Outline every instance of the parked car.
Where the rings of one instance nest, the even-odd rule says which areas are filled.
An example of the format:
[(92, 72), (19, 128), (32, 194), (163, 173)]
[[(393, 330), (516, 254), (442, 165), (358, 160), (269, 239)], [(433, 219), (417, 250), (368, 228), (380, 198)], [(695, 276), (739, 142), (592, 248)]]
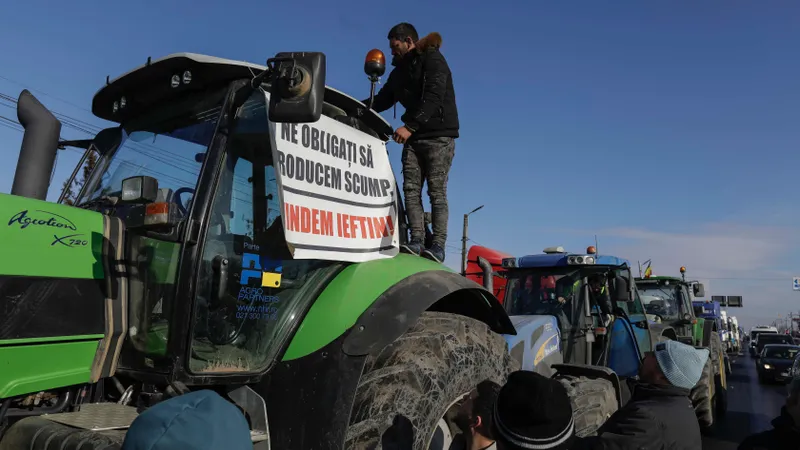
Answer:
[(784, 382), (792, 378), (792, 372), (796, 370), (795, 367), (796, 358), (800, 352), (800, 346), (792, 344), (767, 344), (763, 348), (756, 366), (760, 383), (779, 381)]
[(791, 336), (784, 334), (761, 334), (757, 336), (755, 350), (755, 357), (759, 358), (762, 352), (766, 345), (776, 344), (780, 344), (795, 345), (793, 340)]

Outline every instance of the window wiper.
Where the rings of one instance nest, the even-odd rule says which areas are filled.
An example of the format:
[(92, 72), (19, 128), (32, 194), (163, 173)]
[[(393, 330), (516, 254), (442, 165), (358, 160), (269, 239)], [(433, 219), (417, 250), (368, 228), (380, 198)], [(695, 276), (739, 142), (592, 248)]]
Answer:
[(118, 202), (118, 197), (104, 195), (77, 205), (77, 207), (84, 209), (91, 209), (98, 206), (103, 207), (111, 207), (115, 206)]

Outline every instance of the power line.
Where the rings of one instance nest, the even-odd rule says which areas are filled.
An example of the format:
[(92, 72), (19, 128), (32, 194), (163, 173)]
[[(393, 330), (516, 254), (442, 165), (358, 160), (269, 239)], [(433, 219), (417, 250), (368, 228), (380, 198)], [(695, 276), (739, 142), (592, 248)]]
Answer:
[[(141, 142), (127, 141), (126, 145), (131, 148), (134, 152), (170, 167), (188, 174), (195, 180), (199, 175), (199, 168), (195, 160), (186, 156), (154, 145)], [(101, 131), (100, 127), (90, 123), (67, 115), (56, 111), (51, 111), (64, 125), (77, 131), (93, 136)], [(6, 94), (0, 93), (0, 105), (13, 109), (15, 108), (17, 101), (14, 97)], [(234, 179), (240, 186), (250, 189), (250, 182), (240, 175), (235, 175)], [(199, 119), (207, 119), (214, 116), (213, 109), (210, 113)], [(159, 153), (165, 153), (176, 158), (171, 161), (164, 155)], [(181, 183), (190, 184), (194, 183), (185, 180)], [(19, 123), (12, 120), (13, 125)], [(21, 128), (16, 131), (25, 131)], [(7, 121), (12, 119), (5, 118)]]
[(22, 83), (19, 82), (2, 75), (0, 75), (0, 79), (2, 79), (6, 81), (24, 88), (29, 89), (32, 91), (41, 93), (41, 94), (59, 101), (84, 111), (92, 113), (91, 111), (83, 107), (77, 105), (71, 102), (48, 93), (38, 89), (31, 88)]

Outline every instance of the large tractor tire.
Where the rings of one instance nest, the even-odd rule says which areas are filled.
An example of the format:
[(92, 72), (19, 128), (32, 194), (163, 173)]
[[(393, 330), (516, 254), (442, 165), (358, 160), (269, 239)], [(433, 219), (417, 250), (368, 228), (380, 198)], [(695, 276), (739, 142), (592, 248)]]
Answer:
[(715, 386), (713, 402), (715, 409), (715, 413), (717, 417), (721, 417), (725, 415), (727, 411), (727, 389), (728, 385), (727, 380), (728, 371), (727, 362), (727, 358), (724, 353), (722, 343), (718, 333), (714, 333), (711, 337), (711, 343), (710, 352), (717, 357), (713, 359), (714, 367), (714, 382)]
[[(510, 357), (506, 342), (502, 336), (494, 333), (482, 322), (463, 316), (445, 313), (425, 312), (408, 331), (377, 354), (368, 358), (360, 380), (352, 410), (345, 446), (348, 450), (384, 449), (388, 447), (427, 450), (433, 440), (438, 448), (447, 449), (456, 431), (449, 421), (463, 397), (481, 382), (487, 379), (503, 385), (509, 373), (519, 368), (519, 364)], [(384, 447), (387, 442), (393, 443)]]
[(576, 434), (579, 437), (592, 436), (619, 407), (615, 388), (609, 380), (598, 378), (594, 379), (567, 375), (557, 375), (556, 377), (566, 388), (572, 403)]
[(722, 344), (721, 340), (717, 332), (712, 332), (710, 339), (710, 343), (708, 348), (710, 353), (710, 358), (712, 361), (713, 367), (713, 371), (715, 376), (719, 374), (721, 370), (722, 366), (723, 351)]
[(706, 362), (700, 379), (689, 395), (698, 419), (701, 429), (707, 429), (713, 425), (715, 417), (714, 404), (714, 394), (715, 386), (712, 360), (709, 358)]

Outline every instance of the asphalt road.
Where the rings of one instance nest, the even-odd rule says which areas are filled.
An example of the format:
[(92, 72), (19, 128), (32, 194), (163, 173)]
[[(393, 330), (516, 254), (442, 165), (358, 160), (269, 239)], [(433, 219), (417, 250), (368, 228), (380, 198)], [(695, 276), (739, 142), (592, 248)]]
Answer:
[(703, 450), (723, 450), (736, 449), (739, 443), (747, 436), (771, 428), (770, 421), (779, 414), (786, 398), (787, 388), (784, 384), (771, 384), (763, 385), (759, 384), (754, 359), (746, 353), (732, 360), (732, 374), (728, 376), (729, 388), (729, 401), (727, 414), (713, 427), (711, 436), (704, 437), (703, 444)]

